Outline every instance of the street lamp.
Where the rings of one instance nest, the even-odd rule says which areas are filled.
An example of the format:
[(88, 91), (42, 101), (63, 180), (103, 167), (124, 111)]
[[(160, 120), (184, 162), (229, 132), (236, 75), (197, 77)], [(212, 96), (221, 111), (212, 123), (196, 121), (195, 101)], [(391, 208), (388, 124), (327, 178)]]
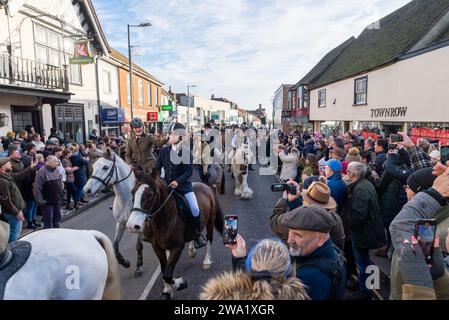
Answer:
[(147, 22), (145, 23), (141, 23), (137, 25), (133, 25), (127, 24), (128, 38), (128, 45), (129, 65), (129, 84), (130, 82), (129, 88), (130, 102), (130, 106), (131, 120), (133, 117), (133, 93), (132, 72), (132, 63), (131, 52), (130, 33), (130, 28), (134, 27), (137, 28), (141, 27), (140, 28), (152, 26), (151, 23)]
[(187, 95), (188, 99), (187, 120), (187, 129), (189, 132), (190, 126), (190, 88), (198, 87), (195, 85), (187, 85)]

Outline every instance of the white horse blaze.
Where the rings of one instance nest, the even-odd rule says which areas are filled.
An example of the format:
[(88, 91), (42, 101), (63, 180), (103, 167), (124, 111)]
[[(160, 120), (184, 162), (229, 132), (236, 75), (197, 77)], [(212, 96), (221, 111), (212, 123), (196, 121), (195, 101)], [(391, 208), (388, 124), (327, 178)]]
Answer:
[[(141, 231), (143, 227), (146, 217), (142, 212), (132, 212), (129, 218), (127, 225), (128, 228), (133, 231)], [(147, 184), (141, 184), (135, 194), (133, 208), (142, 210), (141, 205), (142, 199), (145, 189), (149, 187)], [(135, 229), (137, 225), (141, 229)]]

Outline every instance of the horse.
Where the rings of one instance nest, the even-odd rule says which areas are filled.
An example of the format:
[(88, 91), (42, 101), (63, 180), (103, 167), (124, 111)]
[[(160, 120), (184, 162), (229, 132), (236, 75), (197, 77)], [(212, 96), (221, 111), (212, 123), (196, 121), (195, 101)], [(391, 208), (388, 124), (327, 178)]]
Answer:
[[(225, 192), (225, 177), (224, 170), (222, 166), (218, 164), (210, 164), (208, 168), (208, 176), (205, 182), (212, 190), (214, 190), (215, 194), (218, 195), (218, 192), (223, 195)], [(201, 175), (203, 170), (202, 165), (194, 164), (193, 167), (192, 175), (190, 179), (193, 182), (203, 182)]]
[[(126, 225), (132, 208), (132, 197), (130, 196), (136, 181), (135, 175), (132, 169), (118, 156), (112, 152), (110, 148), (106, 148), (103, 156), (97, 159), (93, 166), (93, 171), (83, 190), (86, 195), (94, 195), (103, 187), (113, 186), (115, 197), (113, 207), (112, 214), (116, 221), (116, 225), (113, 244), (115, 254), (120, 265), (126, 268), (130, 268), (130, 262), (122, 256), (119, 250), (119, 244), (126, 229)], [(134, 273), (134, 277), (138, 277), (142, 275), (143, 271), (143, 243), (141, 237), (137, 235), (136, 251), (137, 249), (137, 258), (136, 269)]]
[[(6, 282), (3, 297), (6, 300), (116, 300), (121, 298), (120, 280), (118, 272), (118, 266), (110, 239), (101, 232), (93, 230), (47, 229), (28, 234), (19, 241), (10, 244), (10, 251), (4, 251), (5, 255), (9, 254), (12, 258), (10, 266), (14, 266), (20, 258), (20, 253), (30, 252), (27, 260)], [(8, 265), (0, 273), (8, 273)]]
[(236, 183), (234, 194), (244, 200), (252, 199), (253, 193), (252, 189), (248, 185), (247, 180), (249, 169), (249, 163), (251, 163), (252, 155), (249, 147), (247, 144), (243, 144), (242, 146), (235, 151), (231, 151), (228, 156), (231, 160), (231, 170), (235, 179)]
[[(177, 212), (177, 203), (173, 189), (169, 189), (159, 176), (154, 173), (139, 178), (133, 191), (134, 197), (134, 205), (126, 227), (132, 232), (143, 232), (150, 241), (160, 263), (164, 284), (164, 288), (161, 294), (161, 299), (173, 299), (173, 289), (180, 290), (187, 288), (187, 281), (181, 277), (173, 279), (173, 275), (175, 267), (187, 242), (191, 244), (196, 235), (193, 226), (184, 222)], [(202, 183), (193, 183), (193, 191), (196, 196), (201, 212), (201, 221), (202, 228), (206, 227), (207, 249), (202, 268), (208, 270), (212, 262), (211, 257), (211, 245), (213, 238), (214, 226), (222, 235), (224, 226), (223, 215), (216, 196), (210, 187)], [(167, 260), (166, 249), (170, 252)]]

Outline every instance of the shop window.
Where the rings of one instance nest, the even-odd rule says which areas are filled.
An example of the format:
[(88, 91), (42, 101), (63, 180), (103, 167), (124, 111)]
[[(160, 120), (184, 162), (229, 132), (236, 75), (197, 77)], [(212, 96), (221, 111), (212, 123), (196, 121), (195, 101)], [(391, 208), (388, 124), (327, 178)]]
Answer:
[(318, 91), (318, 106), (319, 108), (326, 107), (326, 89), (323, 89)]
[(354, 88), (355, 88), (354, 97), (354, 104), (357, 105), (363, 105), (367, 104), (367, 87), (368, 77), (366, 76), (361, 78), (355, 79), (355, 83)]
[(108, 94), (110, 94), (112, 91), (111, 77), (111, 73), (109, 71), (105, 70), (103, 70), (103, 93)]
[(148, 105), (151, 106), (152, 104), (152, 87), (150, 83), (148, 83)]
[(143, 82), (140, 78), (138, 81), (138, 100), (139, 106), (143, 106), (144, 102), (143, 91)]

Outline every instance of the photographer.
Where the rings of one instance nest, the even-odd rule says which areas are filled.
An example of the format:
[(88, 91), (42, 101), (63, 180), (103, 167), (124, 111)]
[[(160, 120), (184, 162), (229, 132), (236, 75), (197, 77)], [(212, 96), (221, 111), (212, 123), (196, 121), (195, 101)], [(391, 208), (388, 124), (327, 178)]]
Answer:
[[(405, 298), (404, 293), (404, 283), (419, 285), (413, 282), (412, 275), (408, 274), (404, 275), (401, 273), (408, 273), (412, 271), (400, 266), (399, 262), (402, 254), (407, 254), (407, 251), (403, 252), (404, 240), (410, 241), (414, 234), (416, 222), (420, 219), (435, 219), (437, 223), (437, 236), (441, 239), (446, 238), (449, 225), (449, 207), (446, 198), (449, 198), (449, 168), (438, 162), (432, 172), (431, 168), (422, 169), (414, 172), (407, 180), (407, 194), (409, 201), (403, 208), (390, 225), (390, 231), (395, 252), (392, 259), (391, 270), (391, 283), (390, 300), (399, 300)], [(421, 264), (417, 264), (415, 269), (421, 269), (421, 272), (417, 274), (418, 279), (423, 279), (427, 276), (427, 272), (422, 272), (429, 269), (423, 269)], [(428, 286), (429, 282), (424, 282), (422, 286), (428, 287), (422, 291), (429, 293), (434, 291)], [(436, 290), (438, 286), (438, 279), (433, 276), (433, 285)], [(447, 242), (440, 249), (447, 254), (448, 251)], [(423, 257), (422, 263), (426, 264)], [(437, 293), (439, 299), (440, 293)], [(445, 163), (449, 166), (449, 162)]]
[(292, 272), (292, 266), (288, 248), (285, 244), (276, 239), (266, 239), (259, 242), (255, 245), (248, 255), (246, 252), (246, 244), (242, 236), (237, 235), (235, 245), (226, 245), (232, 251), (233, 272), (226, 272), (207, 281), (200, 295), (200, 300), (309, 300), (309, 297), (304, 286), (299, 279), (291, 276)]

